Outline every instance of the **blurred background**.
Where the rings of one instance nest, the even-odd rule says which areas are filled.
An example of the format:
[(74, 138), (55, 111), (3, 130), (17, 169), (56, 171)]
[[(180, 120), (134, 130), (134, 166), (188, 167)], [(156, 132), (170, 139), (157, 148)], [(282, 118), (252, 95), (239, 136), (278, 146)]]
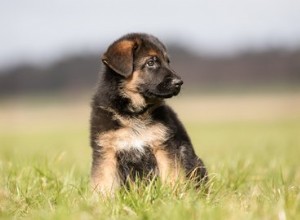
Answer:
[(129, 32), (145, 32), (153, 34), (163, 41), (167, 46), (171, 55), (173, 68), (182, 76), (185, 82), (185, 89), (216, 91), (221, 89), (248, 88), (285, 88), (297, 87), (300, 81), (300, 2), (293, 0), (240, 1), (236, 0), (214, 1), (201, 1), (191, 0), (176, 2), (169, 0), (148, 2), (135, 0), (123, 1), (106, 0), (96, 1), (56, 0), (49, 2), (43, 2), (36, 0), (17, 1), (13, 0), (1, 3), (0, 16), (1, 34), (0, 49), (0, 90), (1, 98), (6, 97), (32, 95), (70, 93), (77, 97), (76, 93), (89, 92), (95, 86), (95, 82), (101, 69), (100, 56), (110, 43), (121, 36)]
[[(21, 146), (25, 142), (36, 150), (43, 146), (40, 133), (56, 132), (53, 145), (58, 146), (72, 145), (66, 137), (72, 137), (88, 152), (88, 128), (91, 96), (102, 68), (100, 57), (110, 43), (128, 32), (144, 32), (153, 34), (166, 44), (171, 57), (171, 64), (185, 82), (181, 94), (169, 101), (196, 138), (213, 123), (228, 122), (253, 122), (286, 120), (293, 121), (300, 118), (300, 1), (292, 0), (222, 0), (187, 0), (183, 1), (163, 0), (144, 1), (136, 0), (121, 1), (113, 0), (92, 0), (88, 1), (70, 0), (57, 0), (47, 1), (31, 0), (21, 1), (12, 0), (1, 2), (0, 13), (1, 38), (0, 43), (0, 123), (2, 146), (6, 146), (7, 152), (11, 151), (13, 146)], [(229, 124), (219, 126), (221, 133)], [(206, 143), (212, 144), (209, 138)], [(199, 124), (205, 126), (198, 129)], [(212, 135), (217, 130), (212, 129)]]

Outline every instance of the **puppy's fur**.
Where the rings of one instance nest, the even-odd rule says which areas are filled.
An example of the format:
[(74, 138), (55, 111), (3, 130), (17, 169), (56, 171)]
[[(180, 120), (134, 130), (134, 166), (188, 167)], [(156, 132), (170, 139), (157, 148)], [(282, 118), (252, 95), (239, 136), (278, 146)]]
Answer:
[(196, 155), (187, 132), (172, 109), (163, 100), (178, 95), (183, 81), (171, 68), (165, 46), (155, 37), (150, 35), (133, 33), (124, 36), (110, 45), (102, 59), (105, 69), (92, 102), (91, 125), (91, 133), (90, 140), (93, 151), (92, 176), (93, 189), (105, 193), (110, 193), (129, 180), (133, 181), (137, 178), (159, 177), (163, 182), (173, 183), (181, 177), (193, 178), (198, 184), (207, 179), (207, 172), (202, 162)]

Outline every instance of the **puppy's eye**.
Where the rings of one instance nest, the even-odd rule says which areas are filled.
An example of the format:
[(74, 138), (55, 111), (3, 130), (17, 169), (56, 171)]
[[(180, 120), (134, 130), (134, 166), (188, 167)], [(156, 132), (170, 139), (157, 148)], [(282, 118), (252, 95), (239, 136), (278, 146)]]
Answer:
[(151, 61), (150, 59), (147, 63), (147, 66), (151, 67), (154, 66), (155, 62), (152, 58)]

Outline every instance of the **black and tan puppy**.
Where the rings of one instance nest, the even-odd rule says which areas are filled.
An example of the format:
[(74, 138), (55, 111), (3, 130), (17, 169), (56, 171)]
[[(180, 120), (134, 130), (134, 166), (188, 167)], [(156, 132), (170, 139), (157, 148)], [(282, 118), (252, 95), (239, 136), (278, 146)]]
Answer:
[(165, 46), (156, 38), (150, 35), (133, 33), (125, 36), (111, 44), (102, 58), (105, 68), (92, 103), (91, 126), (91, 145), (93, 150), (92, 183), (94, 190), (109, 194), (128, 181), (152, 176), (161, 178), (161, 182), (175, 182), (182, 173), (188, 178), (192, 178), (199, 183), (207, 179), (207, 172), (202, 162), (196, 155), (187, 132), (172, 109), (164, 103), (164, 99), (169, 98), (178, 94), (183, 83), (181, 79), (171, 68)]

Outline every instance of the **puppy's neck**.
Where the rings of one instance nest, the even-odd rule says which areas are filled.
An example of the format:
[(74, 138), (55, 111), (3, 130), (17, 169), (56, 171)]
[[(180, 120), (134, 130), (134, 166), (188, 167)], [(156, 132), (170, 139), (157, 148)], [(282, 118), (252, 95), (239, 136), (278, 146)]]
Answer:
[(121, 106), (115, 107), (116, 106), (111, 106), (99, 105), (98, 107), (108, 112), (112, 113), (116, 119), (120, 120), (122, 118), (151, 118), (151, 115), (154, 110), (164, 104), (164, 100), (160, 102), (150, 103), (145, 106), (144, 107), (143, 109), (139, 109), (139, 111), (135, 110), (131, 108), (128, 108), (128, 105), (124, 105), (122, 109), (118, 108)]

